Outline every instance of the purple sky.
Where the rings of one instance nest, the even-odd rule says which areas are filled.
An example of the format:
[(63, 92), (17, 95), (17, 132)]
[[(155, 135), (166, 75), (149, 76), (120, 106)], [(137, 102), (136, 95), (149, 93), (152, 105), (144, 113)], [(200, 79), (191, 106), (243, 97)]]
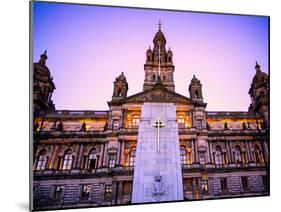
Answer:
[(226, 15), (183, 12), (103, 7), (91, 6), (36, 2), (34, 2), (34, 61), (38, 61), (45, 48), (48, 56), (47, 64), (53, 76), (56, 88), (52, 97), (57, 109), (86, 110), (108, 110), (107, 102), (111, 99), (115, 77), (124, 71), (129, 87), (128, 96), (137, 93), (143, 90), (145, 54), (149, 45), (153, 46), (153, 38), (158, 29), (157, 23), (161, 17), (162, 29), (167, 41), (166, 48), (172, 47), (175, 68), (174, 77), (176, 92), (189, 96), (188, 89), (193, 74), (202, 82), (204, 102), (208, 103), (206, 110), (211, 111), (215, 110), (230, 111), (246, 111), (250, 103), (248, 92), (252, 79), (255, 74), (255, 60), (259, 62), (263, 71), (268, 73), (268, 18), (264, 17)]

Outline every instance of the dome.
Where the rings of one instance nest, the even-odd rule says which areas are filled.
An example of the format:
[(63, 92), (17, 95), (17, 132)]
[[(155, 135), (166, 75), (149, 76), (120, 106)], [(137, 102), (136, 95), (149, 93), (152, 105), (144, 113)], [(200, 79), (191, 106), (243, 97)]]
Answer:
[(268, 79), (268, 75), (265, 73), (261, 71), (257, 71), (257, 72), (253, 79), (253, 83), (258, 83), (259, 82), (266, 81)]
[(157, 33), (156, 33), (154, 38), (153, 41), (154, 43), (158, 41), (159, 40), (165, 41), (164, 42), (165, 45), (166, 41), (166, 40), (164, 35), (162, 31), (161, 30), (160, 28)]
[(254, 77), (252, 82), (255, 83), (264, 82), (262, 81), (267, 81), (268, 77), (269, 76), (265, 73), (261, 71), (260, 66), (256, 61), (255, 70), (256, 68), (256, 73)]
[(126, 81), (126, 78), (123, 72), (122, 72), (120, 76), (119, 74), (118, 80), (122, 81)]
[(195, 76), (194, 74), (193, 77), (191, 81), (191, 84), (200, 84), (200, 82)]

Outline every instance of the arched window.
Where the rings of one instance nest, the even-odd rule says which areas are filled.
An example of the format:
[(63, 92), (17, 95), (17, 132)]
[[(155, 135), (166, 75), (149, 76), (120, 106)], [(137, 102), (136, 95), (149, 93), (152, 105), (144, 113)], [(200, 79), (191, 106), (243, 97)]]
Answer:
[(121, 88), (118, 88), (118, 95), (116, 96), (120, 97), (122, 95)]
[(96, 149), (92, 149), (89, 154), (88, 167), (88, 168), (90, 171), (95, 169), (96, 167), (97, 162), (97, 158)]
[(154, 81), (156, 81), (156, 77), (155, 74), (153, 74), (152, 79)]
[(132, 127), (135, 128), (139, 126), (140, 119), (139, 115), (134, 115), (132, 121)]
[(236, 163), (238, 163), (236, 164), (242, 163), (242, 157), (241, 150), (240, 146), (235, 146), (234, 156), (235, 162)]
[(222, 157), (222, 151), (220, 146), (216, 146), (215, 151), (215, 161), (216, 165), (222, 165), (223, 164)]
[(181, 164), (187, 164), (187, 155), (186, 148), (183, 146), (181, 146), (180, 149), (180, 154)]
[(262, 154), (258, 145), (255, 145), (254, 148), (254, 159), (255, 163), (263, 163), (263, 159)]
[(70, 149), (66, 151), (64, 157), (63, 161), (63, 165), (62, 169), (65, 170), (70, 170), (72, 166), (73, 157), (72, 156), (72, 152)]
[(195, 96), (193, 97), (198, 98), (199, 98), (199, 94), (198, 90), (195, 90)]
[(38, 159), (36, 166), (36, 170), (45, 170), (48, 158), (47, 157), (47, 152), (44, 148), (44, 150), (41, 150), (39, 154)]
[(179, 115), (181, 116), (178, 116), (177, 123), (178, 121), (178, 128), (185, 128), (185, 120), (183, 115)]
[(132, 147), (130, 152), (129, 155), (129, 166), (134, 166), (135, 162), (136, 152), (136, 148), (134, 147)]

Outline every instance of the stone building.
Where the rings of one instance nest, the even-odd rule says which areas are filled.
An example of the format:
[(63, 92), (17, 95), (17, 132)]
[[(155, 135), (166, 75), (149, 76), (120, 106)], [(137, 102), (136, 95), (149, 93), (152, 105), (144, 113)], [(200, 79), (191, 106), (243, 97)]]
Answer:
[(256, 63), (256, 73), (250, 86), (249, 93), (251, 101), (248, 111), (238, 112), (227, 111), (215, 112), (205, 110), (207, 105), (204, 101), (201, 82), (194, 75), (189, 84), (189, 95), (182, 95), (175, 92), (173, 54), (171, 49), (166, 50), (166, 39), (160, 27), (153, 40), (153, 49), (149, 48), (146, 53), (146, 61), (144, 66), (145, 76), (142, 92), (129, 96), (127, 94), (129, 88), (124, 72), (117, 76), (113, 84), (113, 94), (111, 99), (108, 103), (109, 109), (102, 111), (79, 110), (75, 111), (65, 110), (56, 110), (50, 96), (55, 88), (50, 72), (46, 65), (47, 56), (45, 51), (38, 63), (34, 63), (34, 101), (33, 105), (34, 117), (34, 133), (33, 144), (34, 150), (33, 173), (33, 195), (34, 209), (51, 209), (98, 206), (131, 204), (132, 198), (133, 177), (138, 137), (138, 130), (141, 120), (141, 111), (143, 103), (173, 103), (176, 108), (176, 121), (178, 128), (178, 141), (180, 157), (184, 200), (211, 199), (234, 197), (256, 196), (269, 195), (269, 80), (267, 74), (261, 71), (260, 66)]

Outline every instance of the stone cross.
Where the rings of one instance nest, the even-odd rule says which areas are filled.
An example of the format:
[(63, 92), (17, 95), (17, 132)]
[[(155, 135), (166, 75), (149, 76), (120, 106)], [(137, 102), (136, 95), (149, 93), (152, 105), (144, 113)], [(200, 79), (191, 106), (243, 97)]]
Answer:
[(162, 121), (161, 123), (159, 116), (155, 124), (152, 125), (157, 128), (157, 152), (161, 151), (160, 150), (160, 128), (165, 126), (166, 125), (162, 124)]

